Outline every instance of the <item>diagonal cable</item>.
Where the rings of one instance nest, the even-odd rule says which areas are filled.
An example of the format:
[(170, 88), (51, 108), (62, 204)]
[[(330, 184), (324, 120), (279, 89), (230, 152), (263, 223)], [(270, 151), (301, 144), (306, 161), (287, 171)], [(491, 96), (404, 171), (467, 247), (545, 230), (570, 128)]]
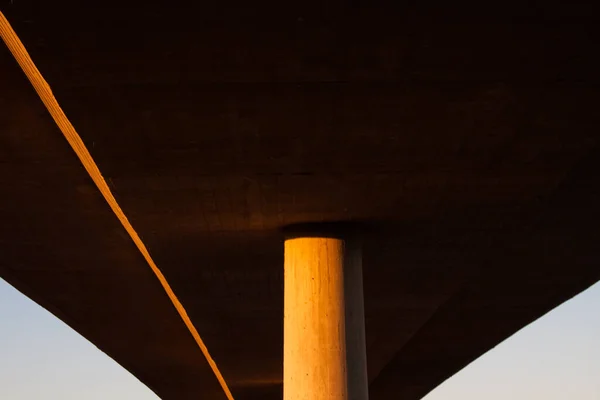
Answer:
[(215, 362), (210, 355), (207, 348), (183, 306), (173, 291), (167, 280), (152, 258), (143, 242), (118, 204), (100, 171), (79, 135), (59, 105), (49, 86), (35, 65), (23, 44), (1, 11), (0, 12), (0, 36), (31, 83), (50, 114), (87, 171), (108, 204), (127, 232), (145, 259), (155, 275), (202, 352), (229, 400), (234, 400), (232, 395), (226, 383)]

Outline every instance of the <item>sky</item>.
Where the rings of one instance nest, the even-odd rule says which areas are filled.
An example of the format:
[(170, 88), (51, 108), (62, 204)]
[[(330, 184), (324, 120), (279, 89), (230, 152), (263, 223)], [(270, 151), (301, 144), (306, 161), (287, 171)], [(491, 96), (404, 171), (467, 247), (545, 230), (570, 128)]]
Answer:
[[(526, 327), (481, 357), (431, 392), (424, 400), (536, 400), (600, 400), (600, 287), (599, 283)], [(0, 279), (0, 399), (13, 400), (158, 400), (157, 396), (115, 362), (70, 328)]]

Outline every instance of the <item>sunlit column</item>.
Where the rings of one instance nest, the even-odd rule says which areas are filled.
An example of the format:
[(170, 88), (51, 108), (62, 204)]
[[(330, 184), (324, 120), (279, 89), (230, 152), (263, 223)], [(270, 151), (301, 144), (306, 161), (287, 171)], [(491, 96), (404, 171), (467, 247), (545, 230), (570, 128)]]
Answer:
[(362, 258), (360, 245), (355, 241), (329, 237), (298, 237), (285, 240), (284, 350), (284, 400), (368, 400), (362, 277)]

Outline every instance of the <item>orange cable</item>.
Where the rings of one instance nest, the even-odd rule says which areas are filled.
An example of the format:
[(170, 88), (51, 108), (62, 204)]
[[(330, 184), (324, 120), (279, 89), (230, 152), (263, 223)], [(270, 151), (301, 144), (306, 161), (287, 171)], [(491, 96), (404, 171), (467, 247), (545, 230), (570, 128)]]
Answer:
[(197, 343), (229, 400), (234, 400), (232, 395), (225, 381), (216, 364), (210, 355), (207, 348), (189, 317), (185, 309), (177, 297), (163, 274), (153, 260), (144, 244), (120, 207), (88, 150), (73, 126), (64, 113), (53, 94), (50, 87), (32, 60), (26, 49), (2, 12), (0, 10), (0, 35), (14, 57), (27, 77), (59, 128), (79, 158), (88, 173), (102, 194), (106, 201), (129, 235), (143, 256), (154, 273), (191, 334)]

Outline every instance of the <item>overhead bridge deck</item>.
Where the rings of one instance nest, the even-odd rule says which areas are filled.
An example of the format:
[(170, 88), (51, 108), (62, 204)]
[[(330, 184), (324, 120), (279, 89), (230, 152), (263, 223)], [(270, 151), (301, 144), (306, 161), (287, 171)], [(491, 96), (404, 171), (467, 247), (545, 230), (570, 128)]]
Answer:
[[(298, 223), (349, 222), (361, 225), (366, 371), (370, 400), (417, 400), (486, 351), (543, 314), (599, 280), (600, 193), (598, 11), (593, 6), (547, 1), (536, 4), (509, 0), (497, 4), (455, 3), (439, 6), (423, 2), (240, 2), (156, 2), (1, 1), (0, 6), (107, 180), (107, 184), (188, 313), (236, 400), (282, 400), (284, 377), (284, 259), (284, 228)], [(88, 175), (10, 52), (0, 45), (0, 276), (87, 338), (164, 399), (225, 400), (225, 394), (200, 348), (148, 265)], [(342, 254), (326, 253), (328, 262)]]

